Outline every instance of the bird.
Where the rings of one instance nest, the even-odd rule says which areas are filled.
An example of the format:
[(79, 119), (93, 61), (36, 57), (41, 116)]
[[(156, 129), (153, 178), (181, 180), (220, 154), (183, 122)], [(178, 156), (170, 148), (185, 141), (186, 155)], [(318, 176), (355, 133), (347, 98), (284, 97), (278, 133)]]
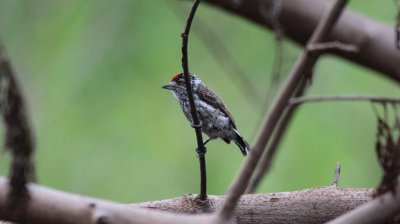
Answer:
[[(234, 120), (231, 114), (219, 96), (200, 79), (194, 74), (189, 74), (190, 81), (192, 86), (194, 103), (196, 108), (201, 127), (201, 131), (209, 137), (204, 143), (205, 146), (210, 140), (221, 139), (228, 144), (232, 141), (238, 146), (243, 156), (246, 156), (250, 149), (249, 145), (245, 139), (239, 134)], [(179, 103), (184, 114), (189, 122), (193, 125), (188, 95), (186, 89), (185, 79), (183, 73), (178, 73), (172, 77), (171, 82), (161, 87), (164, 89), (171, 90), (173, 95)]]

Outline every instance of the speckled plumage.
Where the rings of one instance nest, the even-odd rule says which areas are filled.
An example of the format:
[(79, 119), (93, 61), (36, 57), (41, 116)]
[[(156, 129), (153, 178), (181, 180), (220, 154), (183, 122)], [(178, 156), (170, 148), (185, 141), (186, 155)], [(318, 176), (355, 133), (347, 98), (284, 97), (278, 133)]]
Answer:
[[(235, 121), (223, 102), (215, 92), (204, 84), (201, 80), (194, 75), (190, 75), (193, 92), (194, 100), (197, 111), (202, 127), (202, 132), (206, 134), (211, 139), (222, 138), (228, 145), (232, 139), (239, 147), (244, 156), (249, 150), (248, 144), (237, 131)], [(181, 73), (174, 76), (169, 84), (162, 87), (171, 90), (173, 94), (178, 101), (185, 115), (189, 122), (193, 123), (191, 118), (190, 107), (187, 95), (184, 78), (182, 73)]]

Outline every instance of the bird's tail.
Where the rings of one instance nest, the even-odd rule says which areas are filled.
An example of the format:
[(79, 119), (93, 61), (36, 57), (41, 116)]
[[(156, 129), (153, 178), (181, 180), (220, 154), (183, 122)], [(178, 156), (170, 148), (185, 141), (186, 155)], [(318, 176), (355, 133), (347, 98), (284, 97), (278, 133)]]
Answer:
[(234, 130), (235, 134), (234, 140), (235, 144), (239, 147), (243, 155), (244, 156), (248, 155), (247, 154), (250, 150), (249, 144), (247, 142), (236, 130)]

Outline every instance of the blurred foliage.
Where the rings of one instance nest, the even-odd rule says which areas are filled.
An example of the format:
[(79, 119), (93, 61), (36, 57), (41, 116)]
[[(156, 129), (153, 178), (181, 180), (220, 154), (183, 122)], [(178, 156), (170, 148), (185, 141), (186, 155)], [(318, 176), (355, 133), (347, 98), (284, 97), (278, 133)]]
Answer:
[[(170, 93), (160, 88), (175, 73), (181, 71), (180, 38), (190, 3), (185, 1), (129, 0), (105, 1), (49, 0), (21, 1), (0, 0), (0, 35), (19, 77), (25, 93), (37, 139), (37, 153), (38, 181), (44, 185), (71, 192), (125, 202), (130, 202), (168, 198), (188, 193), (197, 193), (199, 185), (198, 162), (195, 153), (194, 133)], [(377, 123), (369, 103), (326, 103), (302, 106), (282, 145), (271, 174), (267, 177), (259, 191), (287, 191), (330, 184), (337, 160), (343, 165), (339, 185), (343, 187), (373, 187), (378, 184), (381, 172), (375, 157), (374, 146)], [(269, 31), (233, 15), (203, 4), (196, 15), (212, 28), (230, 50), (235, 63), (245, 70), (259, 92), (266, 93), (273, 59), (273, 36)], [(215, 60), (207, 48), (208, 44), (197, 35), (195, 18), (189, 49), (191, 69), (220, 94), (234, 115), (240, 131), (251, 142), (260, 123), (262, 101), (256, 107), (234, 84), (231, 77)], [(319, 95), (357, 94), (400, 96), (399, 87), (378, 74), (336, 58), (325, 57), (318, 63), (314, 82), (308, 94)], [(209, 194), (223, 194), (233, 179), (244, 160), (236, 146), (214, 141), (208, 145), (207, 163)], [(394, 24), (395, 10), (391, 1), (351, 1), (350, 8), (378, 20)], [(285, 47), (285, 74), (289, 71), (300, 49), (288, 42)], [(0, 158), (0, 175), (7, 175), (10, 155), (3, 153)]]

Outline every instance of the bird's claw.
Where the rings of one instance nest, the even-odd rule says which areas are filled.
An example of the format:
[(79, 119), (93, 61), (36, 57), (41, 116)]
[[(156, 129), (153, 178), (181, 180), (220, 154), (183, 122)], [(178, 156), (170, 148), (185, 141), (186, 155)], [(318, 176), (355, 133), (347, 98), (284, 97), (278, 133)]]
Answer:
[(201, 150), (199, 148), (195, 148), (197, 149), (195, 150), (197, 154), (198, 157), (204, 157), (204, 154), (205, 156), (207, 149), (206, 151), (206, 147), (202, 147), (204, 148)]
[(191, 123), (191, 127), (196, 129), (199, 128), (201, 129), (202, 127), (202, 123), (200, 122), (197, 124)]

